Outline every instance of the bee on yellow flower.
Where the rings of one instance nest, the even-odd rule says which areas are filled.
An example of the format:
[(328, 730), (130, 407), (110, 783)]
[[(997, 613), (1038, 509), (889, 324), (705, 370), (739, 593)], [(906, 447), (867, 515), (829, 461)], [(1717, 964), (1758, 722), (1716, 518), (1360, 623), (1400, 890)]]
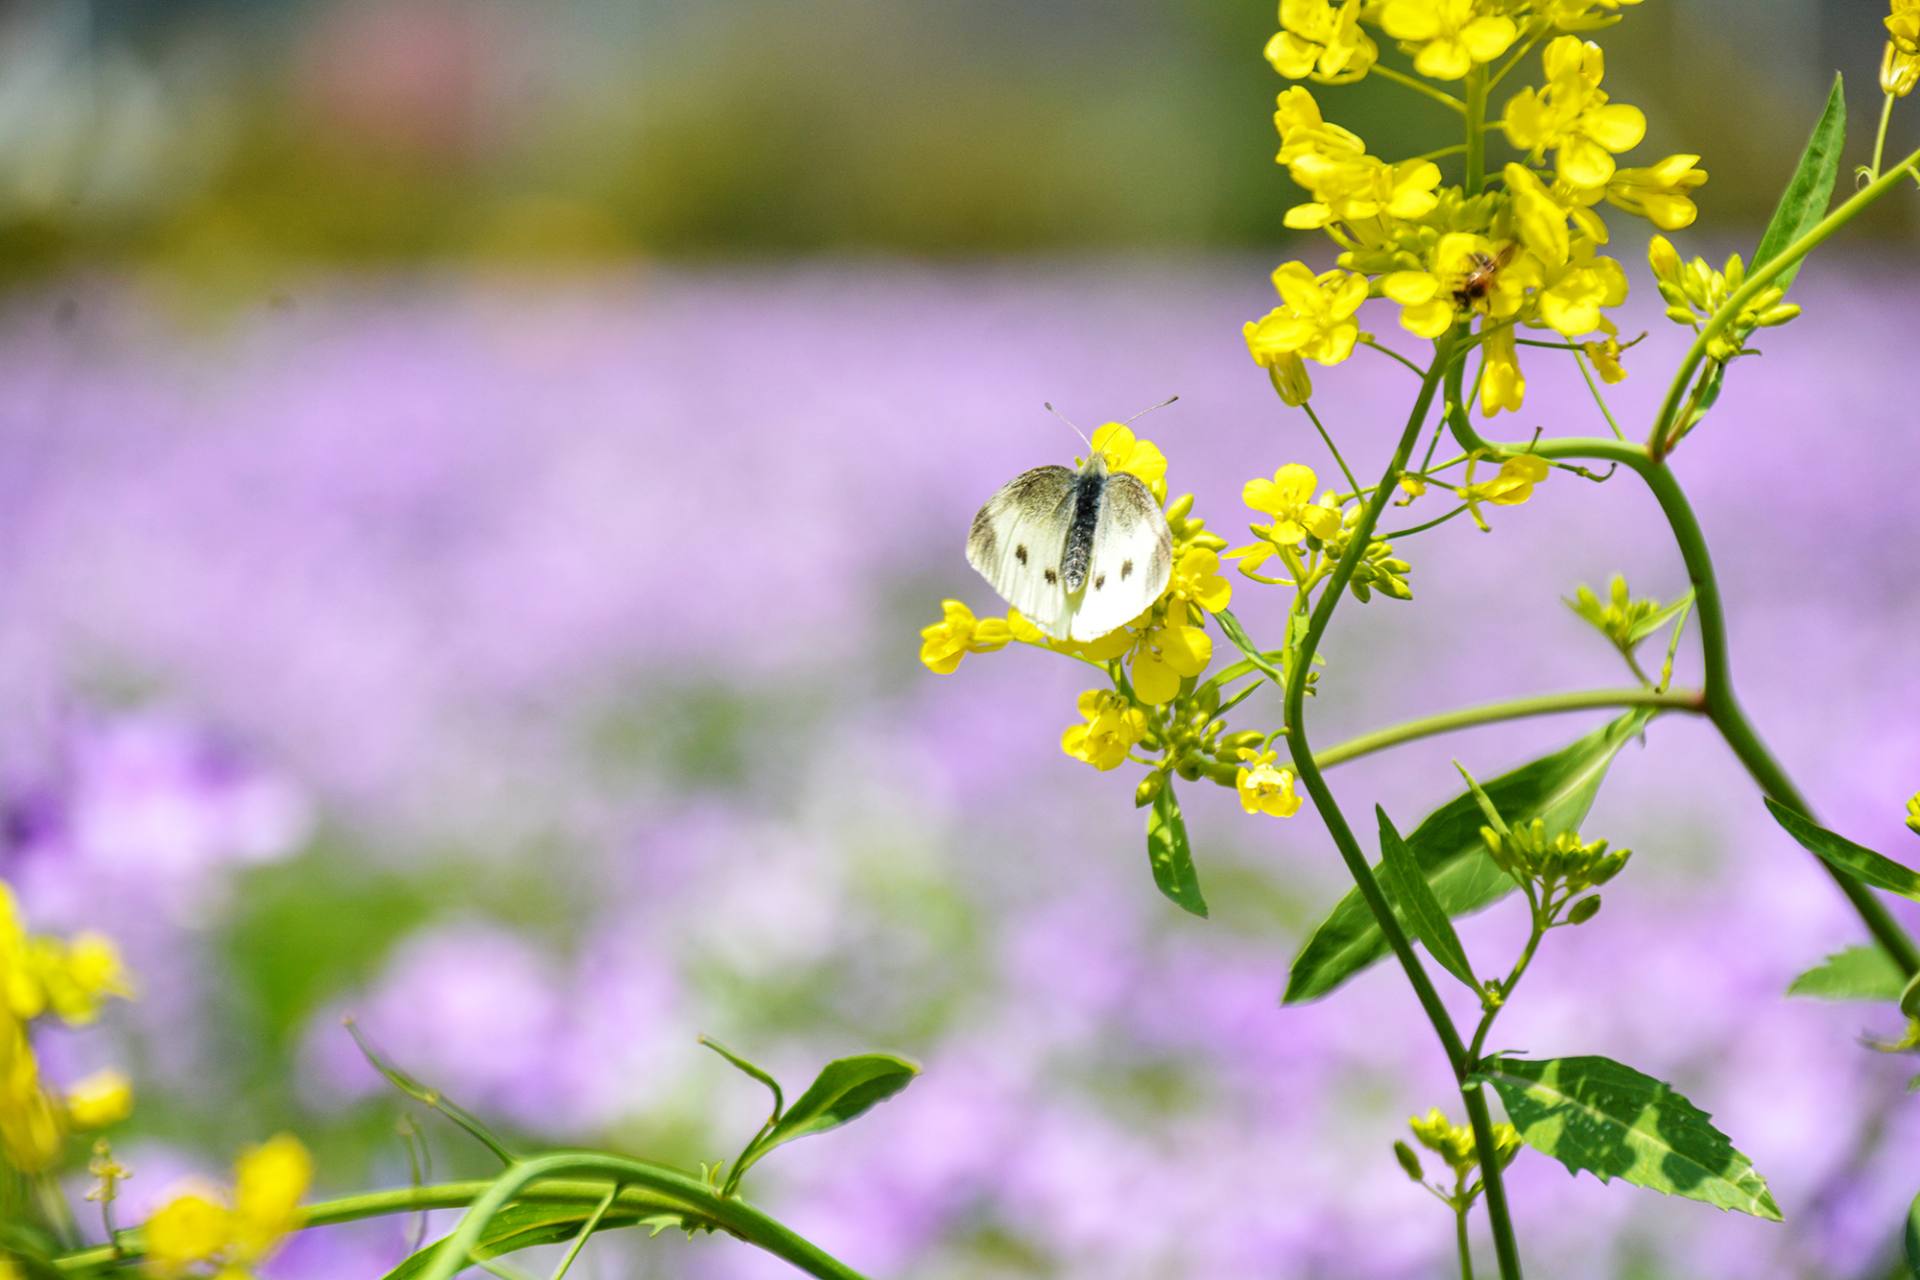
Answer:
[(1292, 769), (1276, 765), (1277, 752), (1271, 749), (1260, 751), (1244, 747), (1237, 752), (1242, 762), (1236, 773), (1236, 790), (1245, 812), (1280, 818), (1292, 817), (1299, 809), (1303, 800), (1295, 793), (1295, 775)]
[(245, 1280), (304, 1220), (298, 1205), (312, 1183), (312, 1159), (298, 1139), (282, 1134), (244, 1153), (235, 1164), (235, 1184), (230, 1197), (217, 1189), (201, 1186), (186, 1187), (155, 1212), (144, 1228), (148, 1274), (162, 1280), (217, 1274), (218, 1280)]
[(1498, 246), (1483, 235), (1452, 231), (1438, 238), (1430, 258), (1431, 270), (1400, 270), (1383, 275), (1378, 282), (1382, 296), (1401, 305), (1401, 327), (1422, 338), (1436, 338), (1450, 328), (1461, 310), (1474, 310), (1497, 320), (1511, 317), (1523, 308), (1527, 288), (1538, 281), (1537, 265), (1530, 255), (1519, 254), (1514, 243)]

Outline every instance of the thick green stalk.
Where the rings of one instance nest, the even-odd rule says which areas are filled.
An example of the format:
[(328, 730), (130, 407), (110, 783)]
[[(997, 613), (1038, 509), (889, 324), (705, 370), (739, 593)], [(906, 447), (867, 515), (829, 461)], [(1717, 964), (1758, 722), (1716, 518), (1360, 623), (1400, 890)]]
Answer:
[(1476, 726), (1589, 709), (1646, 707), (1655, 709), (1705, 713), (1705, 696), (1697, 690), (1657, 691), (1640, 687), (1531, 696), (1499, 701), (1418, 718), (1366, 733), (1315, 753), (1315, 763), (1324, 770), (1411, 741)]
[(1475, 65), (1466, 77), (1466, 107), (1465, 112), (1466, 138), (1464, 192), (1469, 198), (1480, 194), (1484, 187), (1486, 151), (1485, 140), (1485, 109), (1487, 97), (1487, 71), (1483, 65)]
[(1325, 585), (1294, 658), (1284, 694), (1287, 739), (1297, 775), (1315, 804), (1364, 900), (1403, 969), (1446, 1054), (1461, 1090), (1480, 1155), (1489, 1216), (1502, 1280), (1520, 1280), (1521, 1270), (1483, 1090), (1466, 1083), (1472, 1065), (1459, 1033), (1371, 869), (1366, 854), (1343, 815), (1313, 756), (1305, 726), (1305, 684), (1313, 657), (1392, 492), (1395, 478), (1403, 471), (1430, 412), (1444, 372), (1454, 368), (1454, 340), (1450, 335), (1436, 344), (1436, 352), (1388, 468), (1349, 535), (1349, 543)]
[(1804, 257), (1903, 180), (1908, 170), (1920, 165), (1920, 151), (1915, 151), (1837, 208), (1765, 264), (1758, 264), (1698, 333), (1676, 373), (1649, 436), (1646, 449), (1654, 461), (1660, 461), (1673, 447), (1679, 409), (1692, 387), (1696, 373), (1710, 343), (1728, 328), (1755, 296), (1768, 287), (1779, 274)]

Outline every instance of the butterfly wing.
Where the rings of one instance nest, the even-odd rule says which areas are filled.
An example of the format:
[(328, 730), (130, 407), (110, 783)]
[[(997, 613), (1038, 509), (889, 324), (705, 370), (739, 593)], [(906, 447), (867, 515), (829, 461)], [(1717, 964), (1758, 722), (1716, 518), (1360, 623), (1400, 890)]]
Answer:
[(1134, 619), (1156, 601), (1168, 585), (1171, 569), (1172, 538), (1165, 516), (1146, 485), (1131, 473), (1115, 472), (1108, 475), (1093, 539), (1087, 578), (1069, 617), (1069, 638), (1084, 642), (1102, 637)]
[(966, 543), (968, 560), (1006, 601), (1049, 635), (1062, 640), (1068, 636), (1072, 610), (1060, 568), (1073, 517), (1075, 501), (1075, 471), (1052, 464), (1026, 471), (1004, 485), (976, 514)]

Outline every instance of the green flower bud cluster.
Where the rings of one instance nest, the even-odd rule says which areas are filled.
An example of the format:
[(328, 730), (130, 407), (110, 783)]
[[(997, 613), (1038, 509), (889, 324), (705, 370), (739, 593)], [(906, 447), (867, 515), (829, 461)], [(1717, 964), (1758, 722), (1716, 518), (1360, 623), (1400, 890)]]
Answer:
[[(1410, 600), (1413, 595), (1405, 577), (1412, 570), (1409, 563), (1393, 556), (1391, 543), (1372, 538), (1354, 569), (1349, 585), (1354, 597), (1368, 603), (1375, 591), (1395, 599)], [(1322, 544), (1331, 558), (1337, 559), (1344, 555), (1351, 541), (1351, 531), (1364, 513), (1364, 507), (1357, 505), (1344, 513), (1341, 530)]]
[[(1649, 260), (1670, 319), (1698, 330), (1743, 286), (1746, 266), (1738, 253), (1730, 256), (1723, 270), (1715, 270), (1700, 256), (1683, 264), (1672, 244), (1658, 235), (1651, 241)], [(1744, 341), (1756, 328), (1783, 325), (1801, 314), (1798, 305), (1784, 303), (1785, 287), (1769, 286), (1747, 301), (1737, 316), (1707, 344), (1708, 358), (1722, 364), (1749, 351)]]
[(1656, 599), (1632, 599), (1624, 576), (1615, 574), (1609, 584), (1609, 598), (1604, 604), (1592, 589), (1583, 584), (1577, 588), (1576, 599), (1567, 602), (1576, 614), (1600, 631), (1616, 648), (1629, 653), (1647, 634), (1650, 621), (1659, 617), (1667, 607)]
[(1195, 502), (1193, 493), (1186, 493), (1175, 499), (1166, 510), (1166, 518), (1176, 546), (1183, 548), (1194, 546), (1204, 547), (1217, 552), (1226, 550), (1229, 544), (1225, 538), (1205, 530), (1206, 519), (1190, 515)]
[[(1486, 826), (1480, 832), (1494, 863), (1517, 881), (1539, 885), (1543, 903), (1553, 908), (1556, 891), (1562, 904), (1579, 893), (1601, 886), (1617, 875), (1631, 857), (1631, 849), (1610, 850), (1607, 840), (1582, 841), (1577, 831), (1548, 836), (1544, 821), (1538, 818), (1502, 833)], [(1592, 918), (1599, 908), (1597, 896), (1575, 904), (1566, 923), (1578, 924)]]

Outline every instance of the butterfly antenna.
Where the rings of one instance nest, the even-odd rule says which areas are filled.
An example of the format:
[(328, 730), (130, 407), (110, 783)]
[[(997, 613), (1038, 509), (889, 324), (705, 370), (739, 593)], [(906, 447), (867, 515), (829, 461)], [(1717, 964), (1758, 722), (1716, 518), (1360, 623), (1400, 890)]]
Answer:
[(1078, 436), (1085, 442), (1090, 452), (1094, 449), (1090, 440), (1085, 433), (1062, 414), (1049, 402), (1043, 402), (1043, 407), (1050, 413), (1068, 426)]
[(1142, 410), (1125, 420), (1121, 425), (1129, 425), (1134, 421), (1150, 412), (1169, 406), (1177, 401), (1179, 397), (1175, 395), (1159, 403)]

